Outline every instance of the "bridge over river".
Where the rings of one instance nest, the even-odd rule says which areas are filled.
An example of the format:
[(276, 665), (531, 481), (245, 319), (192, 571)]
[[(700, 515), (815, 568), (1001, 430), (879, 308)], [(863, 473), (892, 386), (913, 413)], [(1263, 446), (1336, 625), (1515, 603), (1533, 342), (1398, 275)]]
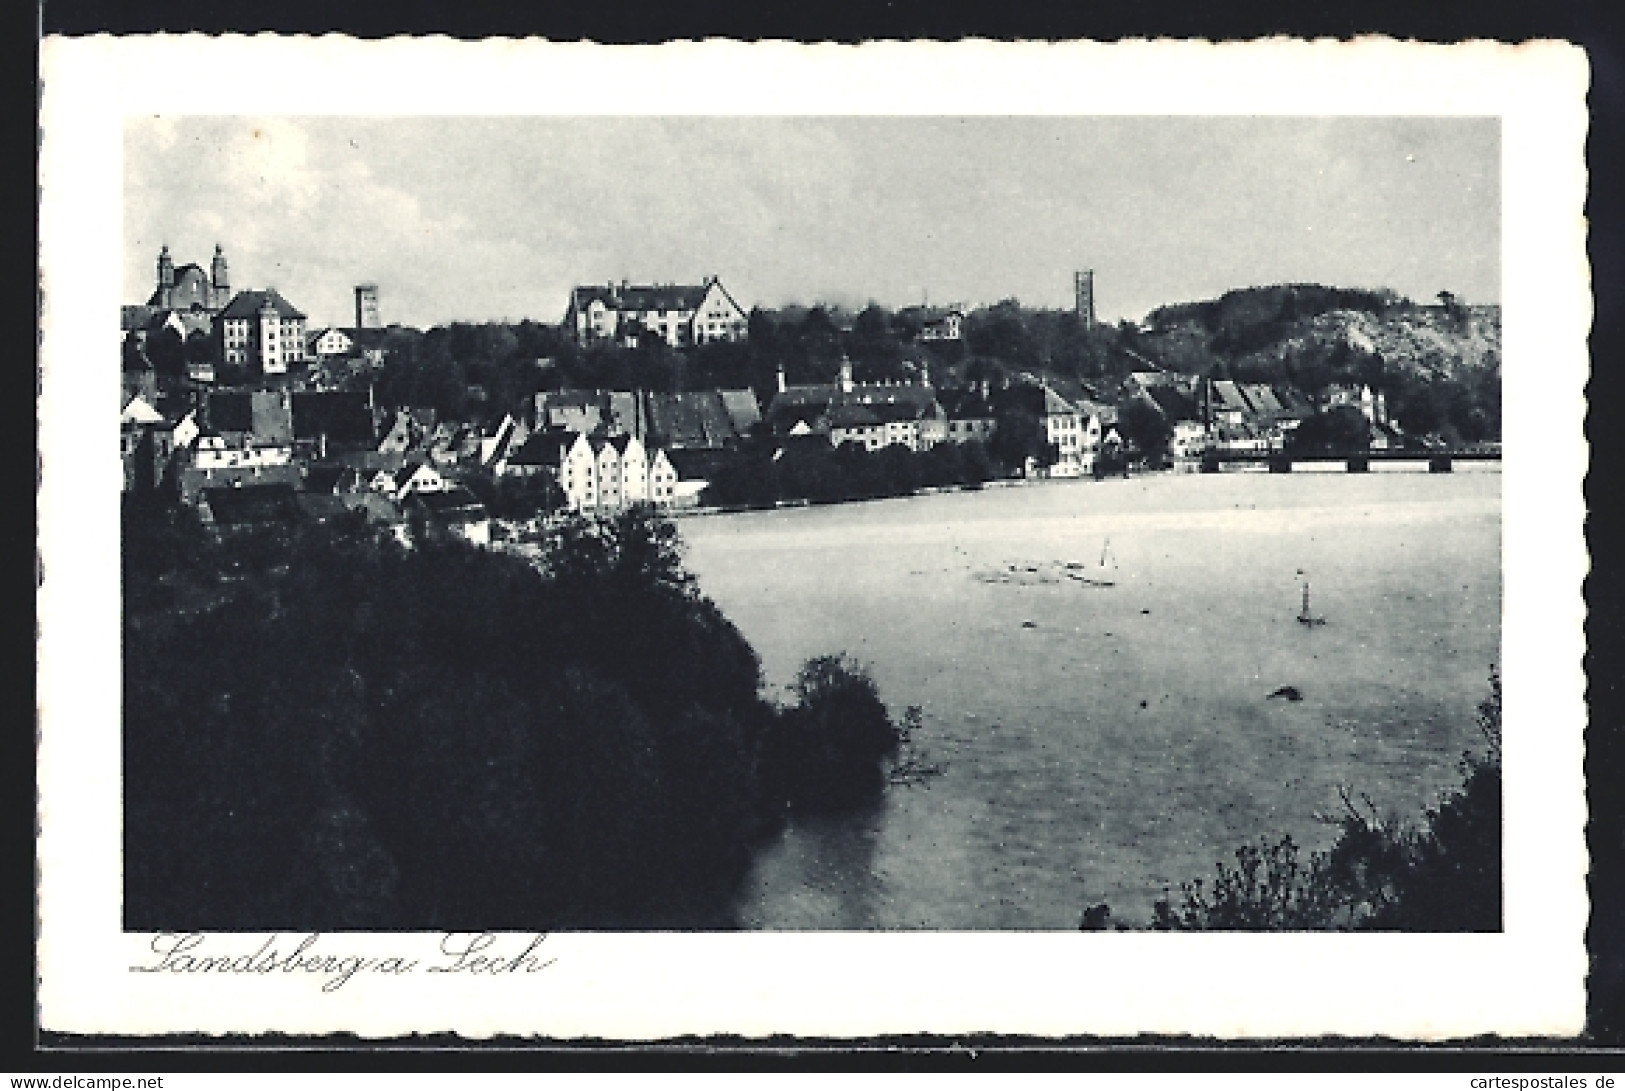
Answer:
[(1369, 472), (1373, 464), (1396, 463), (1425, 463), (1430, 473), (1452, 473), (1455, 462), (1472, 462), (1501, 461), (1501, 453), (1498, 449), (1476, 448), (1452, 449), (1378, 449), (1354, 453), (1290, 453), (1278, 451), (1209, 451), (1201, 457), (1201, 469), (1203, 473), (1219, 472), (1228, 466), (1265, 464), (1271, 473), (1291, 473), (1295, 465), (1342, 463), (1350, 473)]

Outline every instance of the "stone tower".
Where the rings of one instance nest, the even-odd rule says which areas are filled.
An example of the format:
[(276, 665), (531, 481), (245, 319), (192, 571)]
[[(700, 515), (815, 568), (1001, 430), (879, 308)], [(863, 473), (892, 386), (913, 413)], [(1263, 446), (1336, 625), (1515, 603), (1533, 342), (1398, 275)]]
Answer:
[(1075, 273), (1075, 301), (1076, 313), (1086, 329), (1093, 329), (1096, 324), (1094, 294), (1094, 270), (1080, 270)]
[(161, 249), (157, 264), (157, 272), (158, 306), (166, 308), (170, 305), (170, 294), (173, 289), (175, 281), (175, 272), (173, 262), (166, 244)]
[(211, 264), (212, 306), (216, 309), (224, 308), (230, 299), (228, 266), (221, 245), (217, 243)]
[(359, 329), (368, 329), (381, 328), (378, 298), (378, 288), (376, 284), (369, 283), (355, 286), (355, 326)]

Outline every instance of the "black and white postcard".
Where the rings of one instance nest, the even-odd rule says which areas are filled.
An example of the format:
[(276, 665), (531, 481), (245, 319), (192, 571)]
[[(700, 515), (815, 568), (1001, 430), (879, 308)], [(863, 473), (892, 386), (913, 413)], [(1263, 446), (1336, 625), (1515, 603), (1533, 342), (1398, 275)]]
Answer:
[(43, 51), (39, 946), (43, 1028), (95, 1034), (418, 1032), (646, 1041), (681, 1035), (1382, 1036), (1408, 1040), (1577, 1034), (1584, 1010), (1583, 392), (1590, 300), (1583, 239), (1586, 61), (1576, 47), (1329, 42), (805, 46), (716, 42), (623, 48), (516, 41), (182, 38), (48, 40)]

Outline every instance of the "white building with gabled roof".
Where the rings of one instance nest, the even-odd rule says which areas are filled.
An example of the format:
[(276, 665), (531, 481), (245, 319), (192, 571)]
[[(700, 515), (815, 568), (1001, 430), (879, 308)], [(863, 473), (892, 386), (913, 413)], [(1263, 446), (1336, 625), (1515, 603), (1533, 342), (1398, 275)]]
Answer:
[(748, 315), (725, 289), (718, 277), (712, 276), (699, 285), (632, 285), (628, 283), (582, 286), (573, 288), (563, 324), (578, 344), (615, 340), (630, 344), (641, 330), (650, 330), (660, 335), (672, 347), (681, 348), (708, 342), (744, 340), (748, 332)]
[(220, 357), (227, 364), (246, 368), (260, 375), (271, 376), (286, 374), (290, 364), (306, 361), (306, 315), (291, 304), (274, 289), (238, 292), (220, 313), (216, 326)]
[(428, 462), (410, 462), (395, 470), (381, 469), (374, 477), (371, 483), (372, 490), (379, 492), (398, 503), (415, 494), (445, 491), (453, 486)]

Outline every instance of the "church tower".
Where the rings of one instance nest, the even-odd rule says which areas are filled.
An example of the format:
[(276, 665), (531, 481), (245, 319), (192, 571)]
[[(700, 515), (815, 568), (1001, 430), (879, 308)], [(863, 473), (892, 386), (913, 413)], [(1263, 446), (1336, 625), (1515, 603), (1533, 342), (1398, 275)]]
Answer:
[(175, 272), (172, 259), (166, 244), (161, 249), (157, 264), (157, 271), (158, 305), (167, 309), (170, 305), (170, 294), (175, 284)]
[(212, 291), (211, 296), (212, 307), (217, 310), (224, 308), (230, 299), (228, 267), (221, 245), (217, 243), (211, 266)]

